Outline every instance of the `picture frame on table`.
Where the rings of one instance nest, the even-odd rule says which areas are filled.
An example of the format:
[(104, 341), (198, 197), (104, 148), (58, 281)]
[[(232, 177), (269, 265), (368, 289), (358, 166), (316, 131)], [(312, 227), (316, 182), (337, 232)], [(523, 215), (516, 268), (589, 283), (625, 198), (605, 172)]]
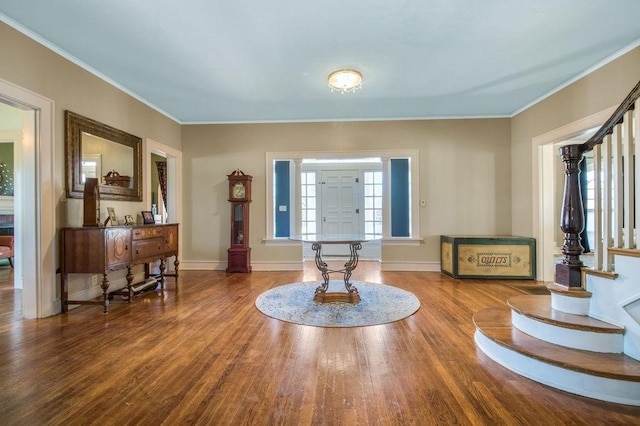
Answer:
[(130, 225), (128, 226), (135, 225), (135, 221), (132, 215), (124, 215), (125, 225)]
[(110, 222), (112, 226), (117, 226), (118, 224), (117, 217), (115, 213), (115, 209), (112, 207), (107, 207), (107, 211), (108, 215), (107, 222)]
[(155, 219), (153, 213), (150, 211), (143, 211), (141, 212), (142, 216), (144, 225), (145, 224), (155, 224)]

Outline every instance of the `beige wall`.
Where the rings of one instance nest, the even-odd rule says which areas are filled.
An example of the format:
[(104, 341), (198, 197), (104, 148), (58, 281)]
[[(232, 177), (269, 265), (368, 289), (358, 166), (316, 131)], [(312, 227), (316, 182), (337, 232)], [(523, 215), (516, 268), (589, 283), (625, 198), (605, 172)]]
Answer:
[(564, 126), (619, 104), (637, 83), (640, 76), (640, 46), (604, 66), (515, 116), (511, 120), (511, 134), (512, 140), (511, 151), (512, 173), (512, 233), (516, 235), (535, 236), (534, 210), (538, 208), (534, 195), (537, 191), (537, 182), (538, 152), (532, 143), (533, 138)]
[[(180, 125), (125, 93), (100, 79), (1, 22), (0, 24), (0, 78), (52, 100), (55, 104), (55, 115), (54, 128), (56, 193), (61, 194), (65, 187), (64, 150), (64, 110), (70, 110), (145, 139), (149, 138), (177, 149), (181, 148)], [(57, 207), (57, 226), (75, 226), (80, 225), (82, 205), (79, 199), (66, 202), (59, 200)], [(106, 205), (113, 206), (119, 216), (126, 214), (133, 214), (146, 209), (146, 200), (141, 203), (106, 201), (102, 203), (102, 215), (106, 218)]]
[(265, 152), (344, 151), (380, 151), (392, 149), (419, 149), (419, 173), (420, 199), (426, 200), (428, 206), (419, 209), (423, 244), (417, 247), (405, 246), (390, 246), (383, 249), (383, 261), (439, 262), (439, 235), (448, 233), (465, 234), (508, 234), (511, 228), (510, 217), (511, 194), (510, 181), (510, 125), (508, 119), (486, 119), (482, 120), (435, 120), (413, 121), (219, 125), (183, 125), (184, 197), (183, 202), (184, 228), (184, 258), (196, 261), (225, 261), (229, 241), (229, 207), (226, 175), (238, 168), (253, 176), (253, 201), (251, 205), (251, 233), (252, 261), (259, 262), (301, 260), (300, 250), (265, 245)]

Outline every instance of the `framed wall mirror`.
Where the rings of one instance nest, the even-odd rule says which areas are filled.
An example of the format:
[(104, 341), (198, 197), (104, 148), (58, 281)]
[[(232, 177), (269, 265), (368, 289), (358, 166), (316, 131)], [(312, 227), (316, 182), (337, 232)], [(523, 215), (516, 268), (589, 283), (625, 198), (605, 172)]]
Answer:
[(68, 198), (83, 198), (85, 179), (93, 177), (99, 180), (100, 198), (106, 200), (142, 201), (142, 138), (130, 134), (70, 111), (65, 111), (66, 165), (67, 180), (66, 189)]

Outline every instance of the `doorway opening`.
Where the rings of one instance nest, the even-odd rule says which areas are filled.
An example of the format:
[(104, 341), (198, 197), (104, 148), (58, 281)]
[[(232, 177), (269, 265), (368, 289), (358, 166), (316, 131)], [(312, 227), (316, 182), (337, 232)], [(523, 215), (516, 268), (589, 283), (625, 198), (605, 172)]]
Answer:
[(56, 196), (54, 170), (53, 129), (53, 101), (1, 79), (0, 82), (0, 102), (18, 109), (21, 116), (21, 127), (20, 144), (15, 144), (14, 203), (14, 286), (22, 290), (22, 318), (39, 318), (54, 315), (60, 312), (60, 300), (56, 283), (57, 256), (55, 235), (56, 229)]
[[(22, 110), (0, 99), (0, 234), (3, 240), (0, 245), (13, 248), (14, 242), (10, 242), (11, 238), (15, 239), (15, 209), (14, 197), (17, 189), (15, 184), (14, 171), (21, 166), (19, 162), (23, 128), (23, 115)], [(0, 260), (0, 280), (3, 292), (12, 292), (15, 301), (13, 305), (14, 317), (22, 316), (21, 305), (22, 293), (22, 281), (15, 282), (14, 275), (21, 276), (21, 274), (14, 274), (14, 266), (17, 261), (22, 268), (22, 260), (17, 250), (12, 257)]]
[(154, 217), (156, 223), (167, 223), (168, 216), (168, 212), (166, 204), (167, 192), (167, 157), (152, 153), (151, 156), (150, 166), (151, 170), (151, 211)]
[[(156, 219), (158, 223), (181, 223), (182, 219), (182, 152), (174, 148), (151, 139), (146, 139), (144, 146), (144, 181), (149, 183), (143, 189), (143, 196), (147, 203), (146, 209), (152, 212), (152, 207), (153, 201), (162, 201), (162, 208), (156, 207), (156, 213), (160, 213)], [(164, 173), (165, 173), (166, 187), (165, 191), (160, 190), (159, 180), (154, 182), (151, 175), (155, 172), (157, 174), (157, 162), (166, 162)], [(179, 246), (182, 247), (182, 236), (184, 232), (178, 232)], [(154, 186), (158, 184), (156, 191), (160, 191), (160, 195), (152, 196)], [(174, 267), (172, 261), (167, 261), (168, 270), (172, 271)]]

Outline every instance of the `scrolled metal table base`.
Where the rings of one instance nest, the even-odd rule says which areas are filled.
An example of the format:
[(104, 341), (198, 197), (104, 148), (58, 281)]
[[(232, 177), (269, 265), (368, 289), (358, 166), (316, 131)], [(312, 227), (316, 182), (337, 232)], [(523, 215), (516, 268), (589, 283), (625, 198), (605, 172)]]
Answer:
[[(359, 303), (360, 297), (357, 288), (350, 283), (350, 278), (358, 263), (358, 252), (362, 247), (361, 242), (357, 241), (348, 242), (350, 249), (350, 256), (348, 261), (344, 264), (344, 268), (335, 270), (329, 269), (327, 263), (323, 261), (321, 252), (322, 242), (314, 242), (311, 247), (315, 252), (315, 262), (317, 267), (321, 272), (324, 281), (315, 289), (314, 301), (321, 303), (343, 302), (348, 303)], [(329, 273), (343, 273), (344, 284), (347, 292), (327, 292), (329, 281)]]

